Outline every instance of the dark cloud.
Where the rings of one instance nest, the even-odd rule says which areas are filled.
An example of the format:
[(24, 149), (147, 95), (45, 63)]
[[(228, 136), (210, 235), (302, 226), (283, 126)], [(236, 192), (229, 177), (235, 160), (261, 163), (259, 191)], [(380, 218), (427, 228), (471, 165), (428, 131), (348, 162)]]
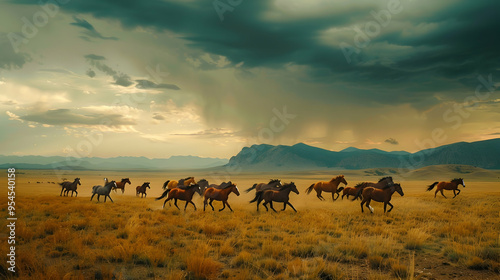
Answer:
[(91, 70), (93, 69), (89, 69), (86, 71), (86, 75), (90, 77), (91, 78), (95, 77), (96, 75), (95, 71)]
[(165, 120), (165, 117), (159, 113), (154, 113), (153, 115), (153, 119), (160, 120)]
[(115, 70), (104, 63), (105, 57), (93, 54), (83, 56), (86, 58), (90, 65), (110, 76), (115, 80), (114, 84), (119, 85), (125, 87), (127, 87), (133, 84), (132, 79), (126, 74)]
[(387, 139), (383, 142), (388, 143), (394, 145), (398, 145), (399, 143), (396, 139), (392, 138), (389, 138)]
[(110, 40), (118, 40), (118, 38), (114, 37), (108, 37), (104, 36), (95, 29), (89, 22), (84, 19), (81, 19), (75, 16), (72, 18), (76, 21), (69, 24), (80, 27), (86, 29), (83, 32), (87, 37), (82, 36), (82, 40), (83, 38), (87, 38), (83, 40), (88, 40), (88, 37), (97, 38), (99, 39)]
[(124, 118), (121, 114), (81, 114), (72, 112), (70, 109), (55, 109), (53, 110), (48, 110), (43, 112), (30, 114), (20, 117), (22, 120), (51, 125), (102, 125), (109, 126), (132, 125), (137, 124), (132, 120)]
[(154, 88), (165, 89), (180, 90), (180, 89), (177, 85), (171, 84), (157, 84), (151, 81), (147, 80), (136, 80), (136, 87), (140, 89), (149, 89)]
[(0, 31), (0, 68), (7, 69), (7, 70), (14, 69), (19, 69), (23, 67), (25, 63), (31, 61), (31, 57), (27, 54), (23, 52), (15, 52), (13, 47), (8, 37), (9, 35)]

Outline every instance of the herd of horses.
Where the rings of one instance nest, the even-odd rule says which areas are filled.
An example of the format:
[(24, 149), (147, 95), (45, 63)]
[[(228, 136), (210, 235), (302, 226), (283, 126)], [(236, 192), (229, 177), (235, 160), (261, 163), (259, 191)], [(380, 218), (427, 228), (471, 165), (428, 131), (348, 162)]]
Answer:
[[(373, 214), (373, 209), (370, 205), (371, 200), (384, 203), (384, 213), (392, 210), (393, 206), (390, 202), (393, 194), (396, 192), (402, 196), (404, 195), (401, 184), (393, 182), (392, 177), (385, 177), (376, 182), (361, 182), (353, 187), (349, 187), (344, 175), (339, 175), (328, 181), (321, 181), (313, 184), (305, 190), (308, 195), (314, 190), (319, 200), (325, 200), (321, 193), (331, 193), (333, 201), (337, 200), (342, 192), (341, 198), (353, 196), (352, 200), (361, 199), (361, 211), (364, 212), (364, 206)], [(223, 206), (219, 211), (223, 211), (226, 207), (233, 211), (227, 200), (232, 192), (239, 197), (240, 193), (236, 184), (230, 181), (219, 184), (209, 184), (207, 180), (202, 179), (197, 182), (193, 176), (178, 180), (168, 180), (163, 185), (163, 194), (155, 200), (166, 198), (163, 204), (163, 209), (167, 201), (173, 200), (176, 207), (180, 210), (177, 204), (178, 200), (185, 201), (184, 211), (190, 203), (197, 209), (192, 199), (195, 192), (204, 197), (204, 212), (208, 204), (214, 212), (213, 200), (221, 201)], [(256, 203), (258, 212), (260, 203), (268, 210), (267, 204), (275, 213), (273, 202), (283, 203), (283, 212), (289, 205), (296, 213), (297, 211), (289, 200), (290, 191), (299, 194), (297, 187), (294, 182), (284, 183), (277, 179), (273, 179), (266, 183), (257, 183), (245, 191), (248, 193), (255, 189), (255, 197), (249, 203)], [(118, 182), (104, 178), (104, 185), (93, 185), (91, 201), (96, 194), (99, 202), (100, 195), (104, 196), (104, 203), (107, 197), (113, 202), (110, 196), (111, 191), (119, 189), (124, 193), (126, 183), (131, 184), (130, 179), (125, 178)], [(428, 192), (436, 187), (435, 198), (439, 191), (444, 198), (443, 190), (452, 190), (455, 198), (460, 192), (458, 185), (465, 187), (462, 177), (446, 182), (435, 182), (426, 188)], [(73, 182), (65, 181), (58, 184), (62, 187), (60, 195), (69, 196), (69, 191), (78, 195), (77, 186), (81, 185), (80, 178), (76, 178)], [(140, 186), (136, 186), (136, 196), (147, 197), (146, 188), (151, 188), (149, 182), (145, 182)], [(346, 187), (338, 187), (342, 182)], [(388, 210), (387, 205), (391, 206)]]

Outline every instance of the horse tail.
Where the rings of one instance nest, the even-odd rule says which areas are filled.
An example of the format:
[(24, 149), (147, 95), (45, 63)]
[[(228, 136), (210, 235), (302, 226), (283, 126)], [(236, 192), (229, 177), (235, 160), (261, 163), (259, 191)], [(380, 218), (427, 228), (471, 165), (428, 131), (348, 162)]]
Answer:
[(263, 192), (261, 191), (259, 192), (257, 192), (255, 197), (254, 199), (250, 201), (250, 203), (257, 202), (255, 201), (261, 200), (261, 199)]
[(248, 193), (252, 190), (256, 188), (257, 184), (258, 183), (255, 184), (250, 188), (244, 191), (247, 193)]
[(427, 191), (429, 191), (433, 189), (439, 182), (434, 182), (433, 184), (428, 186)]
[(315, 184), (312, 184), (311, 186), (306, 189), (306, 194), (307, 194), (311, 193), (313, 189)]
[(336, 193), (340, 193), (343, 189), (344, 191), (344, 187), (341, 187), (337, 189)]
[(359, 189), (356, 194), (352, 200), (353, 201), (354, 201), (359, 197), (360, 197), (362, 192), (364, 189), (365, 188), (359, 188)]
[(159, 200), (163, 198), (168, 195), (168, 194), (170, 190), (171, 189), (166, 189), (168, 190), (165, 190), (163, 194), (159, 197), (154, 200)]
[(165, 190), (170, 182), (170, 180), (167, 180), (163, 185), (162, 189), (164, 189)]

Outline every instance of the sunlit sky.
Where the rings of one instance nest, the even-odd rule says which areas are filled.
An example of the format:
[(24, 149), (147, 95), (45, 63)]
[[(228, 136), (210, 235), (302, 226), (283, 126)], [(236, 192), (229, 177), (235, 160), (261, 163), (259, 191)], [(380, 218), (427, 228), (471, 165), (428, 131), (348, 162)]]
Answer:
[(229, 158), (245, 146), (264, 143), (290, 145), (300, 142), (331, 150), (341, 150), (350, 146), (366, 149), (417, 151), (429, 147), (463, 141), (475, 141), (500, 137), (500, 51), (499, 1), (408, 1), (367, 1), (207, 0), (174, 1), (66, 0), (42, 7), (38, 0), (0, 1), (0, 155), (74, 155), (99, 157), (140, 156), (164, 158), (176, 155)]

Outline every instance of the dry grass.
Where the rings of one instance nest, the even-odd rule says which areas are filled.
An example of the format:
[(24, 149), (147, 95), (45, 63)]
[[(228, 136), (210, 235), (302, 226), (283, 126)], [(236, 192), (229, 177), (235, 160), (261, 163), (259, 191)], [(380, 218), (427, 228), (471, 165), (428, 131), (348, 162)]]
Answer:
[[(18, 276), (22, 279), (30, 278), (49, 279), (87, 279), (92, 278), (115, 279), (289, 279), (413, 279), (428, 265), (422, 262), (426, 260), (433, 265), (444, 260), (452, 264), (452, 270), (476, 273), (476, 278), (497, 277), (499, 270), (498, 214), (500, 193), (463, 193), (454, 200), (435, 199), (428, 193), (409, 192), (405, 197), (394, 197), (394, 212), (383, 214), (381, 204), (373, 203), (375, 214), (360, 213), (359, 202), (337, 201), (320, 202), (313, 196), (300, 195), (291, 199), (299, 212), (288, 211), (277, 213), (256, 212), (253, 205), (247, 205), (251, 195), (230, 198), (235, 212), (194, 211), (188, 207), (186, 212), (171, 208), (161, 209), (161, 203), (152, 198), (140, 199), (130, 195), (112, 194), (115, 203), (91, 203), (82, 191), (82, 197), (74, 198), (60, 197), (56, 194), (19, 195), (17, 199), (19, 207), (17, 229)], [(197, 195), (194, 201), (199, 207), (201, 200)], [(436, 269), (434, 277), (443, 278)], [(1, 212), (6, 217), (5, 206)], [(7, 269), (2, 261), (2, 270)]]

